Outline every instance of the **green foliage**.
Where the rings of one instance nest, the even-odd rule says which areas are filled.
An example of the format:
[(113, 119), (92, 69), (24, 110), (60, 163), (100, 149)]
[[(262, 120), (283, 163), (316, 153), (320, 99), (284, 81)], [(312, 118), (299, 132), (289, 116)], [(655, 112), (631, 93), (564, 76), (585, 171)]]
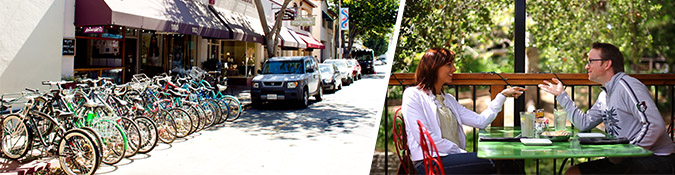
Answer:
[(373, 50), (376, 56), (384, 54), (387, 51), (388, 43), (389, 42), (387, 37), (382, 35), (370, 36), (372, 35), (364, 35), (361, 37), (364, 42), (363, 43), (364, 46), (369, 48)]
[(652, 35), (646, 26), (648, 20), (654, 19), (661, 5), (652, 1), (619, 1), (615, 0), (607, 1), (553, 1), (538, 0), (534, 1), (528, 1), (527, 8), (529, 19), (527, 23), (527, 30), (531, 35), (528, 47), (537, 47), (540, 51), (541, 62), (538, 66), (542, 69), (548, 64), (559, 68), (561, 72), (578, 73), (584, 72), (586, 55), (592, 42), (601, 42), (612, 43), (621, 49), (626, 59), (626, 64), (634, 64), (639, 62), (645, 52), (646, 48), (650, 48), (653, 40)]
[(348, 37), (349, 46), (352, 46), (354, 40), (360, 36), (365, 35), (377, 38), (385, 38), (387, 34), (392, 33), (398, 8), (398, 0), (342, 0), (342, 7), (348, 7), (350, 15)]
[[(485, 52), (492, 44), (510, 36), (510, 25), (508, 16), (512, 15), (513, 7), (508, 6), (511, 1), (501, 0), (493, 1), (471, 0), (407, 0), (395, 56), (396, 61), (392, 70), (399, 72), (413, 72), (422, 53), (432, 47), (443, 47), (456, 52), (458, 56), (456, 62), (459, 72), (479, 72), (486, 71), (490, 66), (486, 65), (492, 58), (491, 54)], [(493, 16), (505, 16), (502, 18), (497, 18)], [(501, 60), (506, 58), (497, 58)]]
[[(527, 2), (527, 18), (526, 25), (528, 54), (538, 54), (540, 61), (535, 66), (540, 70), (548, 70), (548, 64), (557, 72), (576, 73), (585, 72), (585, 55), (593, 42), (607, 42), (618, 46), (625, 55), (626, 72), (632, 73), (632, 64), (636, 64), (643, 56), (654, 57), (661, 54), (672, 65), (675, 59), (667, 59), (675, 56), (675, 33), (675, 1), (661, 0), (606, 0), (584, 1), (564, 1), (532, 0)], [(458, 53), (456, 64), (459, 72), (483, 72), (487, 71), (506, 72), (513, 72), (513, 47), (511, 42), (513, 38), (514, 5), (513, 1), (499, 0), (471, 0), (467, 1), (457, 0), (407, 0), (395, 55), (395, 63), (392, 70), (396, 72), (413, 72), (419, 54), (433, 47), (443, 47)], [(495, 52), (494, 47), (505, 42), (510, 44), (501, 53)]]

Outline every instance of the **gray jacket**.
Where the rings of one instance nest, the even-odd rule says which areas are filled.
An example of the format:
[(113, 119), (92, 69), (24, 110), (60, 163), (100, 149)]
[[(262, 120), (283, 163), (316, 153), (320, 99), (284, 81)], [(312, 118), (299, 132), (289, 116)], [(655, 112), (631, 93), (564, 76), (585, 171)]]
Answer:
[(675, 152), (675, 145), (668, 136), (664, 120), (661, 115), (654, 102), (647, 87), (638, 80), (623, 73), (619, 72), (613, 76), (611, 80), (602, 87), (603, 91), (599, 94), (598, 99), (592, 107), (585, 113), (578, 108), (570, 97), (566, 92), (561, 93), (557, 98), (558, 101), (568, 114), (567, 118), (581, 131), (587, 131), (593, 128), (602, 122), (605, 124), (605, 132), (610, 135), (617, 137), (624, 137), (630, 140), (630, 143), (653, 151), (655, 155), (663, 156)]

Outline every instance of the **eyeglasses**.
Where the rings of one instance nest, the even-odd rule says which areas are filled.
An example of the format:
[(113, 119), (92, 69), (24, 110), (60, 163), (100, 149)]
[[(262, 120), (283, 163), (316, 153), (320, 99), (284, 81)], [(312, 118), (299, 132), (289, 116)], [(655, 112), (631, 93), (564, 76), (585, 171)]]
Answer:
[(589, 65), (594, 61), (601, 61), (610, 60), (608, 59), (588, 59), (587, 61), (587, 65)]

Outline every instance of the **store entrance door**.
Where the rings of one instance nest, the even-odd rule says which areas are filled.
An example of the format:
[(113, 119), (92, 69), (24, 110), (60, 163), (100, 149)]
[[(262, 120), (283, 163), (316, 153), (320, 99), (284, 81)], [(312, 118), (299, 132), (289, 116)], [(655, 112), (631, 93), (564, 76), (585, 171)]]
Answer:
[(126, 39), (125, 40), (125, 58), (124, 62), (125, 72), (125, 78), (124, 82), (128, 82), (132, 79), (132, 75), (139, 73), (138, 70), (137, 43), (137, 39), (134, 39), (128, 38)]

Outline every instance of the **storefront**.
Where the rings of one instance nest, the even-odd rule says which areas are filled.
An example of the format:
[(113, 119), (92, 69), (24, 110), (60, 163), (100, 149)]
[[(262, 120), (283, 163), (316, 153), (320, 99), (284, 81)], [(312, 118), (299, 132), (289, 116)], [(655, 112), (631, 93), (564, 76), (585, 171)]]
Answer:
[(199, 50), (199, 43), (206, 38), (219, 39), (229, 39), (233, 37), (231, 29), (218, 20), (217, 16), (210, 10), (208, 5), (197, 1), (173, 0), (137, 0), (133, 1), (115, 0), (90, 0), (76, 2), (75, 18), (76, 32), (76, 55), (74, 61), (74, 78), (86, 77), (93, 78), (100, 76), (113, 78), (119, 82), (125, 82), (130, 80), (132, 75), (138, 73), (144, 73), (151, 76), (163, 73), (183, 74), (193, 66), (199, 66), (207, 58), (206, 54), (201, 54)]
[(232, 32), (232, 37), (228, 39), (210, 39), (208, 48), (209, 58), (210, 62), (215, 62), (217, 66), (213, 66), (213, 68), (219, 70), (226, 75), (229, 80), (228, 84), (233, 85), (248, 85), (248, 83), (256, 74), (256, 72), (264, 61), (263, 53), (264, 33), (256, 8), (252, 1), (232, 0), (225, 0), (221, 1), (217, 1), (210, 8), (216, 13), (219, 20), (230, 28)]

